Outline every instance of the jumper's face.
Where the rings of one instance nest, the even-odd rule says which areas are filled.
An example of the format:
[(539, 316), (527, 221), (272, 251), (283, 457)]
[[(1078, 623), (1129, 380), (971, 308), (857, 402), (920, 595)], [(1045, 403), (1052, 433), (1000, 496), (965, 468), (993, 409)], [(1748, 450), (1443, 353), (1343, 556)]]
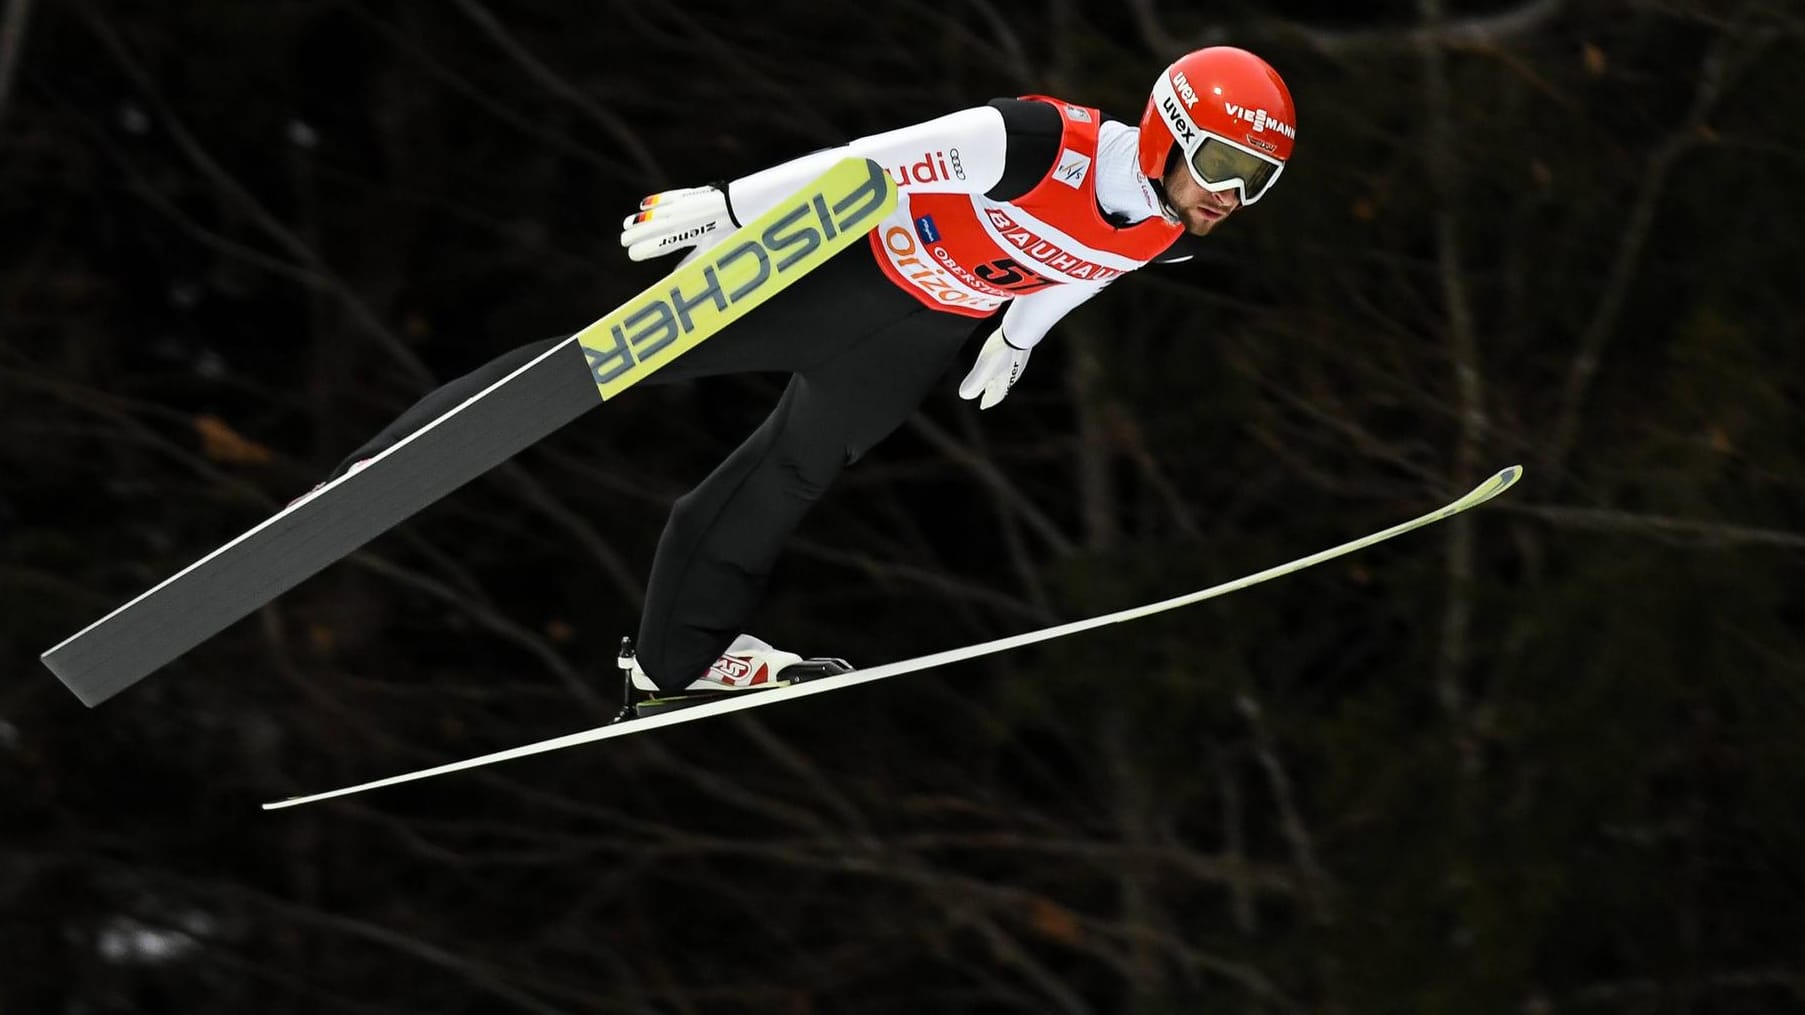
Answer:
[(1175, 159), (1163, 178), (1162, 183), (1168, 203), (1188, 232), (1200, 236), (1208, 235), (1215, 227), (1240, 207), (1239, 192), (1233, 189), (1213, 193), (1202, 188), (1192, 177), (1182, 160)]

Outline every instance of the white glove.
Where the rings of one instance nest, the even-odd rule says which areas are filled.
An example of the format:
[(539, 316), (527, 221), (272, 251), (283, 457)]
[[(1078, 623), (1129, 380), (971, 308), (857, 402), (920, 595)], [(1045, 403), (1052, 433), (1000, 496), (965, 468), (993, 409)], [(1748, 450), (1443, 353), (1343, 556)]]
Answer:
[(689, 258), (717, 244), (737, 228), (724, 189), (712, 185), (659, 192), (640, 201), (640, 211), (624, 220), (620, 240), (631, 260), (640, 261), (691, 247)]
[(998, 327), (985, 342), (973, 366), (959, 386), (959, 397), (968, 400), (983, 396), (979, 404), (980, 410), (986, 410), (1000, 403), (1024, 370), (1032, 350), (1017, 348), (1005, 339), (1002, 328)]

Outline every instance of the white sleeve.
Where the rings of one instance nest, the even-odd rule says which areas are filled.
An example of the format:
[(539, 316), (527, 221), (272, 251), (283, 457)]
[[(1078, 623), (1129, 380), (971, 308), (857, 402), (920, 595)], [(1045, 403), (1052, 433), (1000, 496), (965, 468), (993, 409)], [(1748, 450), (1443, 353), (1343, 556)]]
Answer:
[(839, 160), (851, 156), (872, 159), (889, 172), (904, 192), (966, 193), (981, 194), (995, 187), (1003, 175), (1007, 150), (1007, 134), (1001, 112), (990, 106), (970, 108), (914, 125), (861, 138), (835, 148), (821, 150), (730, 182), (727, 189), (733, 217), (742, 224), (765, 212)]
[(1096, 283), (1073, 283), (1063, 284), (1015, 298), (1006, 309), (1001, 324), (1006, 342), (1019, 349), (1030, 349), (1040, 342), (1052, 327), (1068, 313), (1107, 287), (1109, 282)]

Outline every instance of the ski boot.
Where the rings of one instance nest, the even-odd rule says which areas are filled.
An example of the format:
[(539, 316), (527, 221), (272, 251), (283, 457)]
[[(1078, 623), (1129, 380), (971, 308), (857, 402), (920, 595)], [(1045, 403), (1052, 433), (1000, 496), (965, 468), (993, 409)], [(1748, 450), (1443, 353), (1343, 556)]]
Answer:
[(623, 637), (617, 663), (623, 674), (623, 707), (615, 722), (702, 704), (734, 694), (778, 688), (813, 679), (849, 672), (854, 668), (844, 660), (836, 658), (804, 658), (796, 654), (779, 650), (752, 635), (741, 634), (704, 674), (676, 693), (662, 691), (638, 665), (631, 640)]

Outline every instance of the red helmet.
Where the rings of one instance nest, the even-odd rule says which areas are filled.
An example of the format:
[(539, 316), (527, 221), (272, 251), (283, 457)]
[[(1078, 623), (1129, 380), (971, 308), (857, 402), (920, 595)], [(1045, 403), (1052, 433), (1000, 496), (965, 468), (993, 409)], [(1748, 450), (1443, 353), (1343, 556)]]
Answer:
[(1238, 189), (1243, 205), (1257, 201), (1278, 177), (1293, 148), (1296, 118), (1290, 93), (1276, 71), (1256, 55), (1234, 47), (1213, 47), (1192, 51), (1171, 64), (1156, 82), (1140, 123), (1139, 162), (1145, 176), (1161, 179), (1176, 144), (1194, 180), (1207, 191)]

